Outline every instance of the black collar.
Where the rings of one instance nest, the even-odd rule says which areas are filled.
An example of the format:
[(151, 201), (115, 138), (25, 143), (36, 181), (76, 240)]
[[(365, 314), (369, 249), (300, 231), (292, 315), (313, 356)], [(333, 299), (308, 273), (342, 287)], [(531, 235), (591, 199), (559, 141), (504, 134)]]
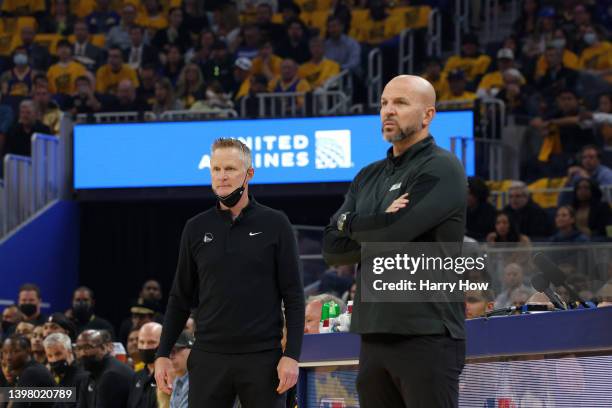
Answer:
[(386, 168), (390, 170), (403, 167), (408, 164), (411, 160), (413, 158), (421, 152), (434, 146), (435, 142), (432, 136), (428, 135), (425, 139), (422, 140), (410, 147), (403, 153), (397, 157), (393, 155), (393, 147), (390, 147), (387, 152)]
[(232, 217), (231, 210), (224, 210), (220, 207), (220, 203), (221, 202), (217, 201), (216, 206), (216, 210), (219, 215), (231, 223), (234, 223), (238, 222), (254, 209), (259, 206), (259, 204), (250, 193), (248, 197), (249, 198), (249, 202), (245, 208), (243, 208), (239, 215), (234, 219)]

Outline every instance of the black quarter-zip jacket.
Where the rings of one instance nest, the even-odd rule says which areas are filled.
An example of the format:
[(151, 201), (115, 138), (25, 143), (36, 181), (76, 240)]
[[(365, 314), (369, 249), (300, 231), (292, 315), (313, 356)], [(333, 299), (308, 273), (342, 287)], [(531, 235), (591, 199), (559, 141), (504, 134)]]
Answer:
[[(391, 147), (385, 159), (372, 163), (361, 170), (351, 184), (342, 206), (332, 218), (325, 231), (323, 246), (323, 254), (327, 264), (336, 265), (359, 263), (361, 259), (361, 242), (432, 242), (459, 243), (463, 241), (467, 198), (467, 179), (462, 165), (453, 154), (435, 145), (434, 138), (430, 136), (412, 146), (400, 156), (394, 157)], [(350, 331), (363, 334), (388, 333), (407, 335), (430, 335), (450, 333), (453, 338), (464, 338), (464, 305), (460, 303), (422, 303), (360, 302), (361, 280), (358, 276), (356, 296)], [(409, 193), (407, 206), (394, 213), (384, 212), (394, 200), (405, 193)], [(343, 232), (339, 232), (336, 225), (339, 214), (350, 212)]]
[(167, 357), (184, 326), (192, 307), (197, 305), (196, 314), (196, 328), (194, 349), (210, 352), (225, 353), (246, 353), (280, 348), (282, 335), (283, 321), (281, 301), (284, 305), (287, 333), (287, 343), (284, 355), (299, 360), (304, 324), (304, 297), (295, 237), (289, 220), (283, 213), (260, 204), (250, 197), (249, 203), (234, 221), (230, 212), (214, 207), (187, 221), (182, 234), (176, 273), (170, 294), (159, 349), (157, 355)]

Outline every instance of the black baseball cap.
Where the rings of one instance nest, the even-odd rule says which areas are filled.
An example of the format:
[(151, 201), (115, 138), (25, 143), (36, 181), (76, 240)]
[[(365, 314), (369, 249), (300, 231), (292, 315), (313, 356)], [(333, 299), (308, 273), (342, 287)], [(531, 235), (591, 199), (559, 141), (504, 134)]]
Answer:
[(59, 312), (55, 312), (48, 317), (46, 323), (52, 323), (56, 324), (68, 332), (69, 337), (74, 340), (76, 336), (76, 330), (75, 326), (64, 314)]

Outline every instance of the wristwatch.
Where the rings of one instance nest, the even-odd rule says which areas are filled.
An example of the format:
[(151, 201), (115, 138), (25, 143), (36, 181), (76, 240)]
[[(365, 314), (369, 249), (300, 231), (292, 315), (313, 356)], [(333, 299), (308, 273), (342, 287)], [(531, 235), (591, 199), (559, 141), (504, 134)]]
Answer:
[(342, 232), (344, 229), (346, 222), (347, 219), (350, 212), (345, 212), (340, 215), (337, 222), (337, 229)]

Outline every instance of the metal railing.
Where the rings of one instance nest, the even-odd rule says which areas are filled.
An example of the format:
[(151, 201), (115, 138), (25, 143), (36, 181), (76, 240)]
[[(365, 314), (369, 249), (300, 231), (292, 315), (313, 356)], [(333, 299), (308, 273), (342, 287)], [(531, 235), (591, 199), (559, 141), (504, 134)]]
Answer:
[[(466, 169), (467, 163), (467, 153), (469, 144), (473, 142), (475, 151), (485, 152), (487, 157), (488, 172), (490, 180), (499, 180), (503, 179), (502, 157), (506, 147), (501, 140), (497, 140), (482, 138), (474, 138), (466, 136), (453, 136), (451, 139), (451, 146), (450, 151), (457, 155), (458, 155), (465, 170)], [(460, 147), (460, 153), (457, 154), (457, 147)]]
[(318, 90), (313, 93), (313, 113), (320, 116), (325, 116), (345, 114), (350, 113), (351, 103), (351, 97), (341, 91), (324, 91)]
[(32, 206), (32, 213), (36, 212), (50, 202), (59, 198), (61, 185), (60, 180), (59, 151), (60, 147), (59, 138), (53, 136), (38, 134), (34, 134), (31, 139), (32, 147), (32, 189), (33, 195)]
[(93, 118), (93, 123), (112, 123), (135, 122), (142, 120), (149, 121), (156, 120), (157, 116), (152, 112), (146, 111), (148, 112), (104, 112), (92, 114), (77, 114), (77, 123), (87, 123)]
[(442, 29), (441, 14), (438, 8), (433, 8), (430, 13), (428, 18), (427, 35), (427, 52), (428, 56), (440, 57), (442, 53)]
[(493, 98), (482, 98), (478, 100), (481, 109), (480, 122), (481, 133), (484, 137), (494, 139), (500, 140), (502, 135), (503, 128), (507, 125), (506, 116), (506, 108), (504, 100)]
[(4, 158), (4, 210), (3, 235), (7, 233), (25, 221), (32, 213), (32, 179), (31, 175), (32, 171), (32, 159), (29, 157), (7, 154)]
[(454, 46), (454, 54), (460, 54), (461, 48), (462, 34), (468, 32), (469, 28), (469, 6), (470, 8), (469, 0), (455, 0), (455, 5), (454, 28), (455, 29), (454, 36), (455, 41)]
[[(306, 116), (307, 111), (306, 92), (273, 92), (271, 93), (260, 93), (255, 95), (258, 101), (258, 117), (287, 117)], [(247, 96), (241, 100), (241, 116), (246, 116), (247, 108), (246, 102), (253, 96)]]
[(351, 98), (353, 94), (353, 83), (352, 76), (349, 70), (343, 70), (337, 75), (329, 79), (321, 86), (320, 91), (338, 91), (342, 92)]
[[(573, 192), (574, 188), (570, 186), (566, 187), (546, 188), (541, 188), (535, 189), (529, 188), (528, 191), (532, 194), (554, 194), (569, 193)], [(509, 191), (494, 191), (496, 190), (490, 192), (491, 200), (492, 203), (497, 203), (502, 208), (509, 204)], [(604, 200), (612, 204), (612, 185), (605, 185), (600, 187)]]
[(379, 48), (374, 48), (368, 53), (367, 76), (367, 105), (369, 109), (378, 109), (380, 106), (380, 99), (382, 92), (382, 54)]
[[(500, 15), (500, 0), (484, 0), (484, 16), (483, 39), (485, 43), (489, 43), (498, 40), (495, 36), (496, 33), (500, 33), (501, 22)], [(520, 13), (520, 6), (521, 8), (520, 0), (510, 0), (510, 8), (509, 15), (511, 23), (514, 23), (517, 19)]]
[(201, 120), (206, 120), (220, 118), (235, 118), (239, 116), (234, 109), (211, 109), (213, 110), (205, 111), (184, 110), (168, 111), (162, 112), (157, 118), (164, 121), (178, 121)]
[(414, 69), (414, 31), (411, 29), (405, 29), (400, 33), (399, 40), (399, 47), (398, 70), (398, 74), (412, 74)]

